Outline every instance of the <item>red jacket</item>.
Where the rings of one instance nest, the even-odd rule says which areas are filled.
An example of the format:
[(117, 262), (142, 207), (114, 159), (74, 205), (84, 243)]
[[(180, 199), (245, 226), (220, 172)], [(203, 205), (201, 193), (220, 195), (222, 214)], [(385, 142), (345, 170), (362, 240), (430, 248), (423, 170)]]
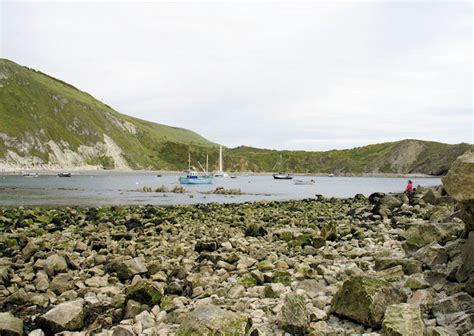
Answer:
[(409, 193), (413, 192), (413, 185), (412, 183), (408, 183), (408, 185), (406, 187), (405, 192), (411, 192)]

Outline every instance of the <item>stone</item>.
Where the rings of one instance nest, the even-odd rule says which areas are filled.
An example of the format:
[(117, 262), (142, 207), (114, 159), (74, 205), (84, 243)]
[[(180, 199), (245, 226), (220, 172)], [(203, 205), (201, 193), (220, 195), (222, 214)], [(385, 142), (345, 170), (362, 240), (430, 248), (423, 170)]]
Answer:
[(25, 247), (22, 249), (21, 254), (22, 258), (27, 261), (36, 253), (40, 250), (40, 248), (34, 241), (30, 239)]
[(403, 302), (406, 298), (404, 294), (394, 288), (389, 282), (373, 277), (361, 275), (362, 276), (354, 276), (345, 281), (341, 289), (334, 296), (331, 304), (331, 308), (333, 312), (340, 316), (347, 317), (371, 327), (380, 327), (386, 309), (389, 305)]
[(151, 306), (154, 305), (159, 304), (163, 295), (163, 288), (156, 283), (149, 280), (142, 279), (135, 284), (129, 287), (126, 292), (127, 294), (127, 299), (132, 299), (137, 301)]
[(383, 206), (389, 209), (389, 210), (393, 210), (396, 208), (398, 208), (403, 204), (401, 200), (394, 196), (393, 196), (388, 195), (381, 198), (379, 203)]
[(401, 234), (402, 237), (406, 239), (404, 246), (405, 250), (410, 251), (414, 251), (433, 242), (441, 242), (442, 235), (438, 228), (434, 224), (428, 223), (416, 223), (418, 224), (411, 225), (406, 231)]
[(36, 275), (35, 284), (37, 290), (43, 292), (45, 292), (49, 287), (49, 279), (47, 275), (44, 271), (38, 271)]
[(458, 157), (452, 165), (446, 176), (442, 180), (444, 187), (450, 195), (460, 202), (474, 200), (474, 152), (466, 152), (466, 153)]
[(379, 271), (376, 276), (390, 282), (394, 281), (398, 281), (402, 279), (404, 275), (403, 267), (399, 265), (380, 271)]
[(445, 248), (435, 242), (423, 247), (414, 253), (413, 257), (427, 266), (431, 269), (440, 264), (446, 264), (448, 260), (448, 255)]
[(277, 318), (279, 327), (286, 331), (294, 334), (303, 335), (307, 330), (309, 326), (309, 314), (305, 302), (304, 296), (293, 293), (288, 293), (285, 297), (282, 309), (279, 314)]
[(126, 319), (131, 319), (143, 311), (147, 310), (148, 306), (134, 300), (130, 299), (129, 299), (126, 304), (125, 308), (124, 317)]
[(44, 330), (53, 333), (58, 333), (64, 331), (74, 331), (82, 329), (85, 315), (83, 307), (83, 298), (71, 301), (65, 302), (58, 305), (53, 308), (46, 313), (38, 317), (38, 325)]
[(385, 336), (418, 336), (424, 334), (424, 324), (421, 315), (420, 307), (405, 303), (401, 303), (388, 306), (385, 312), (384, 319), (382, 325)]
[(29, 333), (28, 332), (28, 336), (45, 336), (45, 333), (40, 329), (36, 329), (34, 330)]
[(456, 279), (460, 282), (464, 282), (468, 280), (470, 276), (474, 275), (474, 231), (470, 231), (467, 241), (463, 248), (462, 255), (462, 261), (461, 265), (456, 274)]
[(111, 262), (110, 269), (112, 272), (116, 272), (118, 278), (123, 281), (130, 279), (134, 276), (138, 274), (142, 274), (147, 272), (148, 270), (141, 260), (140, 258), (136, 258), (124, 260), (121, 258), (117, 258)]
[(423, 279), (423, 278), (415, 276), (409, 276), (406, 280), (404, 286), (404, 287), (409, 288), (413, 290), (415, 290), (427, 288), (430, 286), (428, 282)]
[(433, 189), (429, 189), (423, 196), (422, 198), (426, 203), (433, 204), (433, 205), (437, 203), (437, 201), (441, 196), (441, 194), (437, 191)]
[(10, 279), (13, 272), (12, 271), (10, 265), (0, 265), (0, 285), (9, 285), (10, 283)]
[(50, 290), (56, 294), (59, 295), (62, 293), (72, 289), (74, 285), (72, 281), (71, 282), (72, 278), (71, 274), (67, 273), (62, 273), (53, 278), (49, 286), (49, 290)]
[(246, 290), (244, 286), (239, 284), (236, 284), (230, 289), (227, 296), (230, 298), (235, 299), (242, 297), (243, 293), (245, 293), (245, 289)]
[(67, 263), (64, 257), (57, 254), (56, 254), (49, 256), (46, 260), (44, 264), (44, 271), (51, 277), (58, 273), (64, 272), (68, 270)]
[(454, 197), (460, 203), (462, 211), (462, 218), (466, 224), (467, 230), (468, 232), (474, 230), (474, 151), (469, 151), (458, 157), (452, 165), (447, 174), (442, 180), (444, 187), (450, 196)]
[(199, 305), (194, 311), (187, 313), (183, 321), (177, 331), (175, 336), (187, 336), (191, 335), (198, 336), (212, 335), (233, 336), (245, 336), (248, 328), (250, 327), (249, 320), (246, 316), (239, 314), (210, 305)]
[(375, 270), (379, 271), (399, 265), (401, 265), (405, 274), (409, 275), (422, 272), (422, 264), (420, 261), (412, 259), (393, 258), (387, 257), (375, 257)]
[(4, 312), (6, 313), (0, 313), (0, 335), (5, 336), (19, 336), (23, 335), (23, 321), (20, 319), (15, 317), (12, 313), (8, 312)]

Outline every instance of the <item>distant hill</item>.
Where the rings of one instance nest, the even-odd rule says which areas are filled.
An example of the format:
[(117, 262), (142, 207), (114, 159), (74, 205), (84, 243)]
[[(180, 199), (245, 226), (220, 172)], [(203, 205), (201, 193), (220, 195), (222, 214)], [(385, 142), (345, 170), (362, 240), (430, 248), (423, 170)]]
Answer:
[(452, 162), (460, 155), (469, 150), (474, 150), (474, 146), (469, 144), (460, 144), (452, 145), (435, 142), (416, 140), (403, 140), (395, 142), (376, 144), (344, 150), (334, 150), (322, 152), (288, 151), (281, 151), (265, 150), (248, 147), (239, 147), (228, 151), (226, 162), (231, 170), (271, 171), (281, 154), (285, 170), (292, 172), (307, 173), (362, 174), (387, 173), (402, 174), (417, 173), (435, 175), (444, 175), (448, 170)]
[[(218, 146), (190, 130), (157, 124), (121, 114), (84, 92), (60, 80), (5, 59), (0, 59), (0, 170), (33, 169), (95, 169), (100, 168), (181, 170), (187, 167), (188, 153), (191, 153), (195, 166), (198, 161), (204, 165), (207, 154), (213, 170), (217, 168)], [(445, 174), (456, 157), (473, 148), (470, 144), (451, 145), (417, 140), (405, 140), (395, 142), (372, 145), (346, 150), (335, 150), (323, 152), (281, 151), (242, 147), (224, 150), (226, 171), (270, 172), (281, 155), (285, 170), (298, 173), (325, 173), (348, 174), (375, 173), (421, 173), (439, 175)]]

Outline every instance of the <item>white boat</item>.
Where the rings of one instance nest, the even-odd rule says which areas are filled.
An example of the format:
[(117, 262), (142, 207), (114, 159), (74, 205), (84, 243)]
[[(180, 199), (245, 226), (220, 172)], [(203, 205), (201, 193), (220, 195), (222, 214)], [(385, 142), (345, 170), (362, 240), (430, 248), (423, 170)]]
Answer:
[[(293, 179), (293, 176), (290, 174), (285, 172), (279, 171), (281, 172), (272, 175), (274, 179), (281, 180), (289, 180)], [(280, 158), (276, 163), (272, 170), (275, 171), (275, 168), (278, 166), (279, 169), (281, 169), (283, 160), (282, 159), (282, 155), (280, 155)]]
[(312, 185), (316, 182), (312, 179), (310, 180), (295, 180), (294, 183), (296, 185)]
[(222, 145), (220, 145), (219, 163), (219, 171), (218, 171), (214, 173), (214, 177), (229, 177), (229, 175), (225, 172), (223, 171), (223, 167), (222, 150)]
[(39, 175), (38, 173), (24, 172), (22, 174), (23, 177), (38, 177)]

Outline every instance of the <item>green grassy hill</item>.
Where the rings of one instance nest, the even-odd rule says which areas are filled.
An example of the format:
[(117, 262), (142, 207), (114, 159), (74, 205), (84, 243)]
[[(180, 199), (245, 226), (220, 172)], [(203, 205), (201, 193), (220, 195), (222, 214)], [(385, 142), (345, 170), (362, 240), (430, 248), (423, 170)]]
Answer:
[[(0, 146), (0, 159), (4, 166), (45, 167), (63, 167), (68, 168), (101, 166), (109, 168), (142, 168), (181, 169), (186, 165), (188, 148), (192, 151), (200, 151), (217, 146), (194, 132), (185, 129), (166, 126), (142, 120), (121, 114), (89, 95), (64, 82), (37, 71), (24, 67), (5, 59), (0, 59)], [(169, 152), (169, 145), (186, 147), (184, 158), (162, 155)]]
[[(0, 59), (0, 168), (5, 170), (34, 168), (73, 169), (111, 168), (180, 170), (187, 167), (187, 157), (190, 152), (194, 163), (198, 161), (204, 164), (208, 154), (212, 169), (217, 169), (218, 151), (217, 145), (189, 130), (161, 125), (121, 114), (91, 96), (60, 80), (4, 59)], [(324, 152), (280, 151), (243, 147), (224, 150), (225, 170), (230, 171), (270, 172), (282, 154), (285, 170), (297, 173), (346, 173), (350, 174), (373, 173), (422, 173), (438, 175), (446, 173), (454, 159), (474, 146), (467, 144), (452, 145), (416, 140), (402, 141), (365, 146), (348, 150), (336, 150)]]

